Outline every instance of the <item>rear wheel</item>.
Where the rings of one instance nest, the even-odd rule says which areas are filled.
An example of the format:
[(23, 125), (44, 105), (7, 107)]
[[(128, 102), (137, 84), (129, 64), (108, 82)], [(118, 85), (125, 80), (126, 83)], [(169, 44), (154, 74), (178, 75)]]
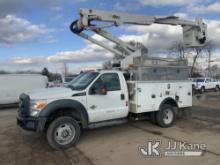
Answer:
[(71, 117), (63, 116), (56, 119), (50, 124), (48, 129), (47, 132), (47, 140), (51, 147), (57, 150), (63, 150), (73, 146), (73, 145), (77, 143), (80, 137), (80, 133), (81, 133), (80, 127), (76, 120), (75, 120)]
[(215, 87), (215, 91), (218, 92), (219, 90), (219, 86), (218, 85)]
[(165, 128), (168, 127), (172, 126), (174, 124), (176, 117), (175, 108), (177, 108), (170, 105), (166, 104), (164, 105), (163, 105), (161, 109), (156, 113), (156, 121), (158, 125)]

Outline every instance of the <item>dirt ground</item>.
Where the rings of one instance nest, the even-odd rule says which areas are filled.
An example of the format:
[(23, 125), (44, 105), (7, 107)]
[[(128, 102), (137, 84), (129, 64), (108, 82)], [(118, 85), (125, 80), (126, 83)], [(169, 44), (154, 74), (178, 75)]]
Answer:
[[(207, 93), (206, 95), (200, 96), (194, 98), (194, 105), (192, 109), (193, 117), (190, 119), (178, 119), (173, 127), (164, 129), (154, 125), (147, 121), (130, 122), (126, 124), (118, 126), (102, 128), (91, 130), (87, 130), (83, 132), (80, 142), (76, 146), (65, 151), (54, 151), (48, 145), (44, 135), (25, 131), (17, 127), (15, 118), (16, 112), (16, 108), (6, 109), (0, 109), (0, 165), (73, 165), (111, 165), (115, 164), (126, 165), (143, 165), (150, 164), (165, 165), (184, 164), (215, 165), (220, 163), (220, 145), (219, 141), (220, 137), (220, 93)], [(207, 145), (207, 149), (204, 151), (203, 156), (195, 157), (167, 157), (163, 155), (159, 158), (153, 157), (145, 157), (139, 152), (138, 148), (141, 146), (145, 146), (148, 140), (160, 140), (162, 143), (162, 148), (165, 147), (168, 141), (178, 141), (190, 143), (203, 143)]]

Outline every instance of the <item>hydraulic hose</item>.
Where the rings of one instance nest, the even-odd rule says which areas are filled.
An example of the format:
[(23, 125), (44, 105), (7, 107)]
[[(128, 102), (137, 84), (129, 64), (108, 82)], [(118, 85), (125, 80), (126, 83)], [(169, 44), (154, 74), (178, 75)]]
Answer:
[(78, 28), (77, 26), (78, 20), (75, 20), (75, 21), (71, 23), (70, 28), (71, 32), (75, 33), (76, 34), (82, 33), (81, 32), (85, 29), (81, 28)]

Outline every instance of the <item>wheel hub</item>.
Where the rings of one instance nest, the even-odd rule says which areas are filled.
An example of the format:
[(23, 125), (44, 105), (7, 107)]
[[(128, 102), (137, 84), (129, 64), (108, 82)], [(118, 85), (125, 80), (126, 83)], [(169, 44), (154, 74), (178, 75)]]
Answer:
[(69, 133), (68, 130), (63, 130), (62, 133), (62, 137), (64, 138), (68, 137)]
[(58, 126), (56, 130), (55, 131), (55, 141), (60, 144), (63, 145), (70, 143), (74, 138), (75, 136), (75, 129), (72, 124), (63, 124), (59, 126)]
[(170, 124), (172, 122), (174, 115), (173, 117), (174, 113), (173, 115), (172, 110), (168, 109), (167, 108), (164, 112), (164, 115), (163, 120), (165, 124)]

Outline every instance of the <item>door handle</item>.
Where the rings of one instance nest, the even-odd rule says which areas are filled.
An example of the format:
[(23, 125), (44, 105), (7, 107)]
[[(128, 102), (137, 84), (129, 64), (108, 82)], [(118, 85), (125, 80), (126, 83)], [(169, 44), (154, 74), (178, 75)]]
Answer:
[(125, 95), (123, 94), (120, 95), (121, 99), (121, 100), (125, 100)]
[(90, 109), (95, 109), (96, 107), (97, 106), (94, 105), (90, 106)]

